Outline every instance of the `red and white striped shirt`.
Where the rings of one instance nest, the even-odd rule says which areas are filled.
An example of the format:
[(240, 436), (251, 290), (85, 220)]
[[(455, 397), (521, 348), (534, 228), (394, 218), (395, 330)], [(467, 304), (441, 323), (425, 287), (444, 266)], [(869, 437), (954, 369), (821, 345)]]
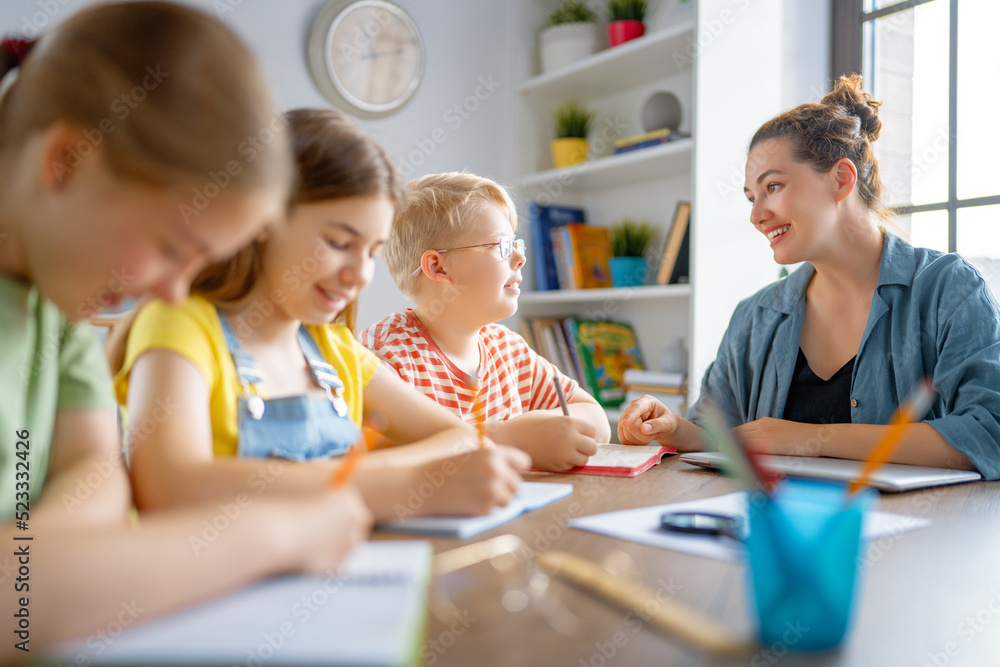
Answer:
[[(552, 382), (558, 377), (568, 400), (577, 391), (578, 383), (563, 374), (551, 363), (535, 353), (521, 336), (499, 324), (489, 324), (482, 328), (479, 335), (480, 359), (479, 378), (473, 377), (454, 364), (443, 352), (410, 308), (401, 313), (395, 313), (368, 327), (360, 335), (360, 341), (385, 361), (405, 381), (468, 422), (484, 419), (491, 421), (503, 421), (537, 409), (557, 409), (560, 403)], [(484, 417), (480, 416), (484, 392), (486, 397)]]

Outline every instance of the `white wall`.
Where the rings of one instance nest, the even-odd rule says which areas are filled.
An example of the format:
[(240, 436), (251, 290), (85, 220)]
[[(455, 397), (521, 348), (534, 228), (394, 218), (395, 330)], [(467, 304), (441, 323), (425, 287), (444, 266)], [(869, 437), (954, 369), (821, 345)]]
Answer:
[[(513, 13), (507, 2), (469, 2), (465, 0), (398, 1), (411, 14), (422, 34), (427, 54), (424, 81), (406, 108), (389, 118), (362, 123), (391, 153), (408, 178), (434, 172), (466, 169), (507, 183), (512, 175), (510, 143), (506, 136), (511, 101), (512, 61), (509, 36)], [(185, 4), (198, 7), (224, 21), (248, 42), (261, 61), (281, 107), (330, 106), (312, 84), (305, 60), (305, 42), (312, 21), (327, 0), (185, 0)], [(93, 0), (4, 0), (0, 5), (0, 26), (6, 32), (43, 30)], [(380, 262), (373, 283), (363, 294), (358, 325), (363, 326), (407, 305)], [(437, 144), (430, 136), (440, 127), (434, 136), (445, 140)], [(491, 81), (492, 94), (480, 81)]]
[(804, 102), (817, 102), (825, 92), (828, 64), (830, 20), (828, 2), (792, 0), (701, 0), (699, 5), (697, 61), (695, 191), (693, 254), (700, 260), (692, 267), (696, 306), (693, 316), (692, 371), (697, 387), (707, 365), (713, 360), (736, 303), (778, 278), (780, 267), (774, 263), (766, 240), (749, 223), (750, 208), (742, 192), (747, 144), (758, 127), (775, 114)]

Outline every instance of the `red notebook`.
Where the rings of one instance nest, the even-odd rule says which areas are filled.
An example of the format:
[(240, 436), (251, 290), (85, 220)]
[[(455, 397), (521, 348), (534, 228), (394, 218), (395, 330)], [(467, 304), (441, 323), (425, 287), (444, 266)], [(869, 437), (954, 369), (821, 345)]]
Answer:
[(676, 449), (654, 443), (649, 445), (598, 444), (599, 452), (591, 457), (586, 465), (573, 468), (565, 472), (570, 473), (628, 477), (634, 477), (648, 470), (660, 462), (663, 456), (677, 454)]

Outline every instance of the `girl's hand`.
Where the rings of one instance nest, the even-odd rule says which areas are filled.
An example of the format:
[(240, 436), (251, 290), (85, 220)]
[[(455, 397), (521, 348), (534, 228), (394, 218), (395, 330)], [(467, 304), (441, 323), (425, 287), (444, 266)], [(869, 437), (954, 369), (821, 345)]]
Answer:
[(487, 446), (466, 451), (419, 466), (416, 477), (417, 484), (406, 495), (411, 498), (415, 492), (423, 501), (421, 508), (415, 512), (419, 515), (450, 515), (473, 516), (486, 514), (497, 506), (506, 506), (522, 482), (520, 474), (531, 465), (530, 457), (526, 453), (511, 447), (495, 445), (487, 439)]
[(337, 568), (351, 551), (369, 535), (373, 521), (372, 515), (355, 489), (348, 485), (343, 489), (321, 493), (319, 497), (314, 496), (286, 501), (299, 507), (280, 507), (285, 514), (281, 522), (294, 525), (299, 534), (295, 543), (300, 544), (298, 552), (292, 556), (300, 564), (297, 570), (309, 574), (328, 574)]
[(617, 432), (619, 440), (622, 444), (637, 445), (645, 445), (655, 440), (664, 445), (673, 445), (674, 436), (680, 423), (680, 418), (661, 403), (650, 395), (644, 395), (631, 401), (619, 419)]

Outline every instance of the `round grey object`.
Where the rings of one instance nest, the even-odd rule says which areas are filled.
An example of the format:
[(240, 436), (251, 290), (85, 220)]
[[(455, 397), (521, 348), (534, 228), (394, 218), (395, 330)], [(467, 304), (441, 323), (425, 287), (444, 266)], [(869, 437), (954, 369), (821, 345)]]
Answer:
[(642, 120), (645, 131), (649, 132), (668, 127), (672, 132), (677, 131), (681, 122), (682, 111), (679, 100), (672, 92), (660, 91), (652, 94), (645, 102), (642, 115)]

